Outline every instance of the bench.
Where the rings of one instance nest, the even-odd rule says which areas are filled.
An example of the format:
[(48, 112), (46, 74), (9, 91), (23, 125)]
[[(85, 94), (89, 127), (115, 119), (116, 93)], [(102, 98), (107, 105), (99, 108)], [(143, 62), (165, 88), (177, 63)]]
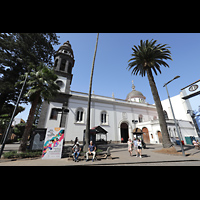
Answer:
[(111, 149), (111, 147), (109, 146), (106, 151), (107, 152), (97, 152), (96, 155), (98, 156), (102, 156), (100, 157), (107, 159), (105, 158), (112, 159), (110, 151)]
[(194, 145), (195, 149), (199, 150), (200, 149), (200, 145), (197, 141), (193, 140), (192, 144)]
[(200, 146), (198, 145), (194, 145), (195, 147), (195, 149), (200, 150)]
[[(111, 147), (108, 147), (106, 151), (107, 152), (96, 152), (95, 159), (95, 160), (108, 159), (106, 158), (111, 159), (112, 159), (110, 151), (111, 149)], [(80, 154), (78, 158), (78, 160), (85, 160), (86, 158), (86, 154), (84, 152), (80, 152)], [(74, 162), (74, 157), (73, 155), (72, 148), (70, 152), (69, 151), (69, 156), (68, 160), (73, 160)], [(93, 155), (91, 154), (87, 156), (89, 157), (87, 158), (92, 159)]]

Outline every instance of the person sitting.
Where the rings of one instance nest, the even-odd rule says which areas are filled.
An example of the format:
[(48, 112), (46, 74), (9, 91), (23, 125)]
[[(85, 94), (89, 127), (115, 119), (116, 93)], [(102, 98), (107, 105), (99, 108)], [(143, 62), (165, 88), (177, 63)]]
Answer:
[(193, 140), (193, 142), (192, 142), (196, 149), (199, 149), (199, 143), (197, 139), (197, 141)]
[(78, 157), (80, 153), (81, 149), (79, 145), (79, 142), (75, 142), (77, 143), (73, 146), (72, 150), (74, 154), (74, 156), (75, 162), (79, 162), (78, 159)]
[(96, 154), (95, 150), (96, 152), (96, 146), (92, 144), (92, 141), (90, 141), (90, 145), (88, 147), (88, 152), (86, 152), (86, 163), (88, 160), (88, 154), (93, 154), (92, 162), (94, 162), (94, 159)]

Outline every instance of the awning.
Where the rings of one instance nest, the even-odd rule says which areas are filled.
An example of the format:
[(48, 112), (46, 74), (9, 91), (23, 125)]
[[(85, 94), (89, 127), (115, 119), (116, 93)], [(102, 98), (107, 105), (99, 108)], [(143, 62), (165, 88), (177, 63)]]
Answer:
[[(97, 126), (90, 129), (91, 131), (92, 129), (93, 134), (107, 134), (108, 132), (100, 126)], [(93, 132), (94, 129), (95, 132)]]
[(136, 128), (133, 130), (133, 134), (143, 134), (142, 130), (138, 128)]

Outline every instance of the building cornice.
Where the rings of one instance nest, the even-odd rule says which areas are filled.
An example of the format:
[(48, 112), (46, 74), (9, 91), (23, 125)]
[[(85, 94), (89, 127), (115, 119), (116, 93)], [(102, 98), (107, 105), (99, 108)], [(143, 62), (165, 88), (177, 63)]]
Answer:
[[(142, 103), (138, 102), (128, 101), (121, 99), (109, 97), (93, 94), (91, 96), (91, 102), (105, 103), (107, 104), (118, 105), (130, 107), (147, 108), (154, 110), (156, 109), (156, 106), (151, 104), (146, 103)], [(88, 94), (86, 93), (74, 91), (71, 91), (71, 99), (77, 99), (81, 100), (88, 101)]]

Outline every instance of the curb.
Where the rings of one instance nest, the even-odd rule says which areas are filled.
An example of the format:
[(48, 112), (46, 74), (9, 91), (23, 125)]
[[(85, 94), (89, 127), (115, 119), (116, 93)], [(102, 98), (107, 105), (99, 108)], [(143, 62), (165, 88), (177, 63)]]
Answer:
[(200, 160), (173, 160), (169, 161), (170, 160), (166, 161), (157, 161), (141, 162), (130, 162), (114, 163), (93, 163), (89, 164), (89, 163), (82, 164), (66, 165), (67, 166), (100, 166), (109, 165), (107, 166), (112, 165), (126, 165), (124, 164), (128, 165), (141, 164), (149, 164), (147, 163), (151, 164), (156, 163), (154, 164), (159, 163), (169, 163), (184, 162), (195, 162), (200, 161)]

